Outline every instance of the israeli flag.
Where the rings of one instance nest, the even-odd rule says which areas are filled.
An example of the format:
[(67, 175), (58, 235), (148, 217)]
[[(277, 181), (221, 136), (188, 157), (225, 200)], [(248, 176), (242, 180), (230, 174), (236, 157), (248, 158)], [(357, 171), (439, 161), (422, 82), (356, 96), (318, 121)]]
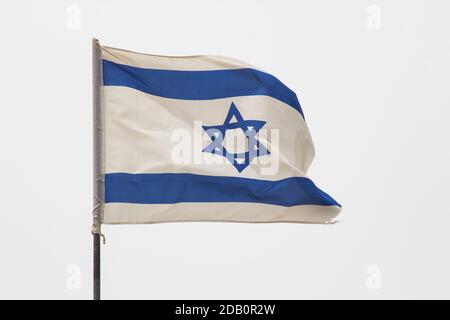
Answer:
[(197, 56), (173, 57), (144, 54), (104, 46), (99, 47), (101, 82), (99, 89), (100, 116), (96, 120), (96, 128), (101, 131), (99, 145), (103, 191), (100, 207), (101, 224), (149, 223), (181, 221), (285, 222), (332, 223), (340, 210), (340, 205), (331, 197), (316, 186), (306, 175), (314, 156), (314, 147), (303, 112), (295, 93), (273, 76), (241, 61), (219, 56)]

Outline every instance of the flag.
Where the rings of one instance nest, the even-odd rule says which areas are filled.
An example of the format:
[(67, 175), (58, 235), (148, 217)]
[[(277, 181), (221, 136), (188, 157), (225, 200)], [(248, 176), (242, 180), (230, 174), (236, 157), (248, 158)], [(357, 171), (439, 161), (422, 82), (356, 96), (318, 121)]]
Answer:
[(220, 56), (189, 56), (173, 57), (137, 53), (104, 46), (99, 46), (99, 68), (98, 105), (99, 110), (95, 119), (97, 133), (99, 168), (102, 191), (97, 210), (101, 224), (119, 224), (185, 221), (278, 222), (328, 223), (334, 221), (340, 210), (340, 205), (330, 196), (318, 188), (306, 174), (314, 156), (314, 147), (302, 109), (295, 93), (272, 75), (241, 61)]

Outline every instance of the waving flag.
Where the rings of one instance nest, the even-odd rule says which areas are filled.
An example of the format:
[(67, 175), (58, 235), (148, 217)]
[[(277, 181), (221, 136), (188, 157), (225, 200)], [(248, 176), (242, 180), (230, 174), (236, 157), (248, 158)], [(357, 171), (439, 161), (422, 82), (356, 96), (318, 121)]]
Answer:
[(243, 62), (219, 56), (202, 56), (172, 57), (143, 54), (102, 46), (99, 50), (100, 60), (99, 109), (95, 119), (98, 135), (99, 179), (101, 183), (97, 211), (101, 223), (109, 224), (184, 221), (287, 222), (329, 223), (339, 214), (340, 204), (316, 186), (306, 175), (314, 156), (314, 146), (306, 124), (303, 112), (295, 93), (273, 76)]

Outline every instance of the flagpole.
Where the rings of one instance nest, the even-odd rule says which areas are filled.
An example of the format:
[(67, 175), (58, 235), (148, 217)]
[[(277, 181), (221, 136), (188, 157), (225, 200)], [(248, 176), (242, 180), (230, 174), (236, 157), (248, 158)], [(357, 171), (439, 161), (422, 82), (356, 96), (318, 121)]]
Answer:
[(93, 271), (93, 300), (100, 300), (100, 284), (101, 286), (100, 279), (100, 235), (98, 234), (93, 234), (93, 266), (94, 264)]
[(103, 128), (103, 114), (100, 94), (102, 69), (101, 68), (101, 58), (100, 45), (98, 39), (92, 39), (93, 81), (93, 169), (93, 203), (94, 207), (93, 212), (93, 224), (92, 228), (93, 240), (93, 300), (100, 300), (101, 296), (101, 253), (100, 249), (101, 225), (101, 221), (104, 199), (104, 188), (103, 184), (104, 180), (103, 169), (103, 136), (102, 132)]

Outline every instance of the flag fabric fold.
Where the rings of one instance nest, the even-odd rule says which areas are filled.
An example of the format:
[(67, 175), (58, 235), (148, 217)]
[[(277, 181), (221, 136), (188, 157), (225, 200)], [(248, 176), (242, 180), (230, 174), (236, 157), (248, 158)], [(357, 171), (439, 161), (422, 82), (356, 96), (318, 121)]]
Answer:
[(104, 197), (101, 209), (101, 223), (108, 224), (146, 223), (185, 221), (283, 222), (329, 223), (334, 221), (341, 207), (333, 198), (318, 188), (306, 174), (314, 156), (314, 147), (301, 106), (295, 93), (275, 77), (248, 64), (234, 59), (217, 56), (200, 56), (172, 57), (142, 54), (109, 47), (100, 46), (101, 85), (100, 89), (101, 127), (102, 167), (104, 179)]

